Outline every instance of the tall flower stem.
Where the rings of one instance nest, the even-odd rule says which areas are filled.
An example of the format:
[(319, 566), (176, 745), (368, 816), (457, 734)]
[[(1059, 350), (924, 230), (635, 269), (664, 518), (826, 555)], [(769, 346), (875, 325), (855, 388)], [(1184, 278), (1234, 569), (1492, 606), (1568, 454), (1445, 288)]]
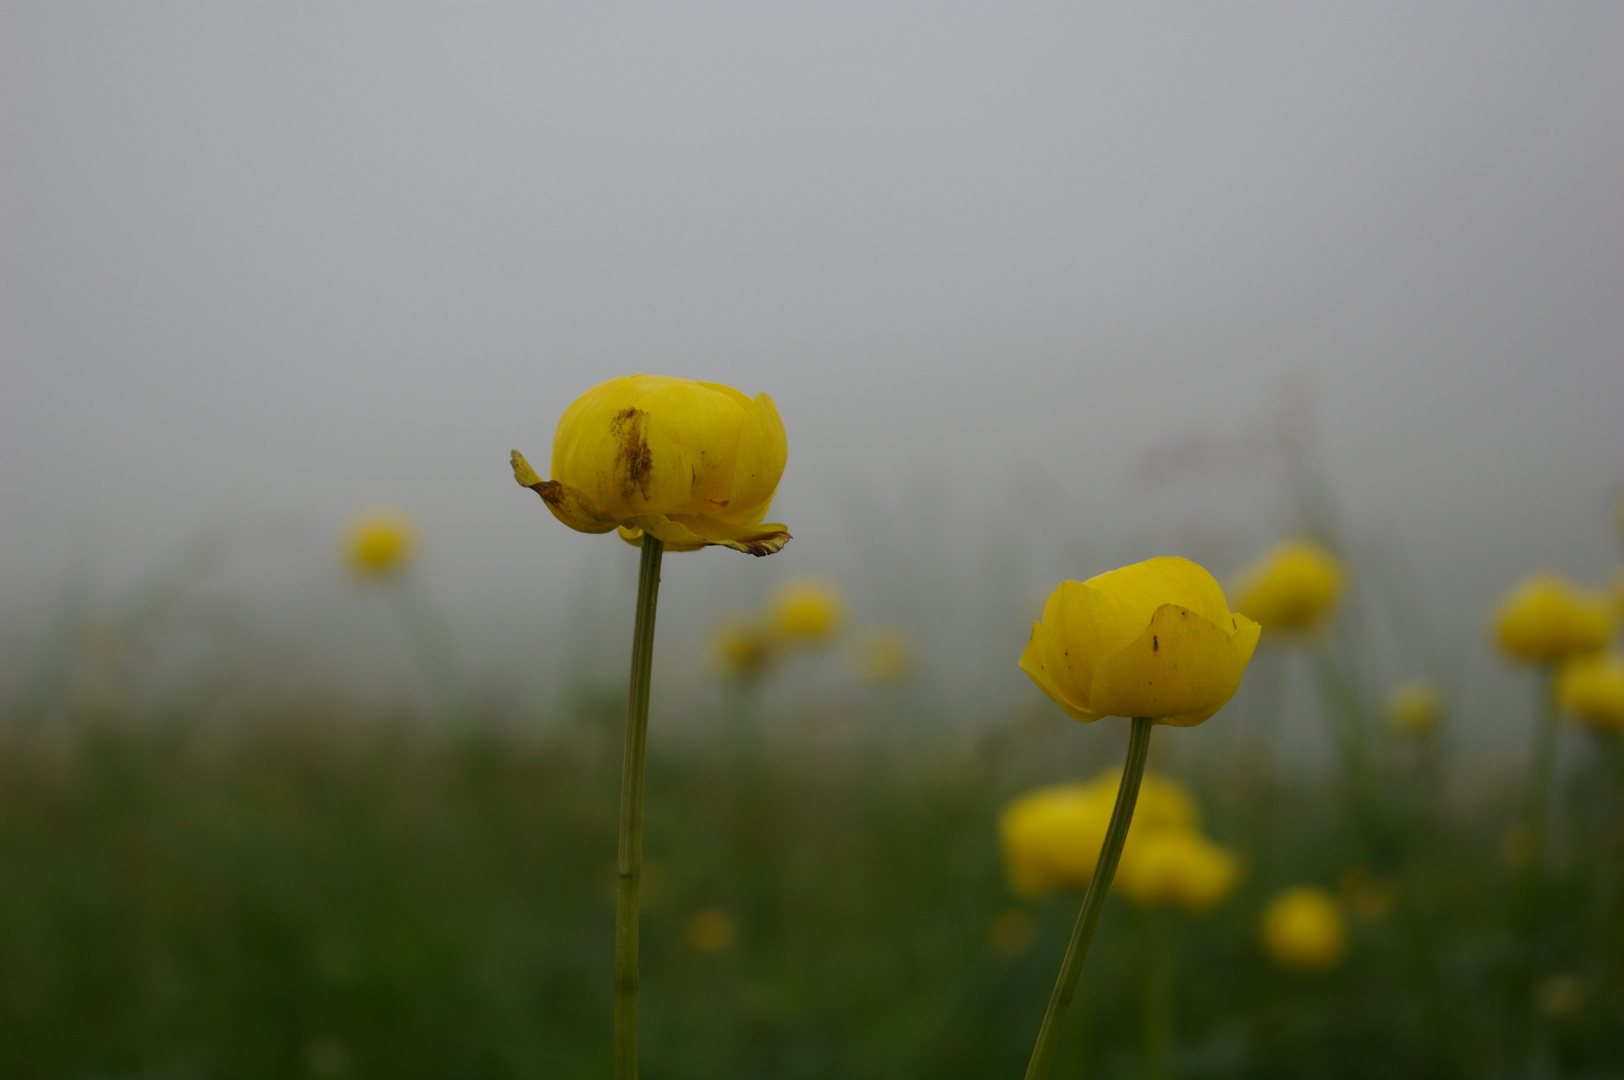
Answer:
[(641, 873), (644, 787), (646, 743), (655, 621), (663, 542), (645, 531), (642, 541), (623, 766), (619, 827), (614, 982), (614, 1080), (636, 1080), (638, 1073), (637, 1028), (637, 999), (639, 976), (639, 897)]
[(1057, 1046), (1061, 1027), (1075, 992), (1086, 957), (1105, 904), (1132, 818), (1147, 758), (1152, 722), (1151, 718), (1137, 717), (1132, 720), (1128, 752), (1106, 837), (1087, 890), (1025, 1075), (1025, 1080), (1044, 1080), (1048, 1075)]
[(1533, 1057), (1537, 1052), (1533, 992), (1539, 961), (1537, 944), (1543, 875), (1543, 859), (1556, 766), (1559, 733), (1554, 670), (1548, 668), (1540, 677), (1528, 784), (1517, 854), (1523, 860), (1515, 894), (1514, 927), (1520, 939), (1520, 953), (1514, 982), (1512, 1030), (1518, 1044), (1515, 1048), (1518, 1055), (1527, 1057), (1531, 1071)]
[(1170, 1075), (1170, 1055), (1173, 1041), (1174, 1011), (1172, 958), (1164, 912), (1148, 906), (1139, 912), (1141, 997), (1140, 1008), (1141, 1077), (1145, 1080), (1167, 1080)]

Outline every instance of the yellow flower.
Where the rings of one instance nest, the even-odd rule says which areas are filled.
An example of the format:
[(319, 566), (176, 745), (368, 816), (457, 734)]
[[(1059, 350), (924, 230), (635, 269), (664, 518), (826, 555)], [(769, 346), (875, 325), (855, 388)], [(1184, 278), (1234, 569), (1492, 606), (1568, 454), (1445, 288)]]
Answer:
[(1613, 607), (1615, 619), (1624, 619), (1624, 566), (1619, 566), (1613, 573), (1608, 586), (1608, 590)]
[(352, 571), (363, 578), (381, 580), (395, 576), (405, 568), (416, 546), (415, 530), (410, 520), (398, 512), (380, 509), (363, 512), (352, 519), (346, 529), (344, 549), (347, 562)]
[(725, 911), (716, 907), (707, 907), (692, 913), (684, 927), (684, 935), (691, 947), (702, 952), (717, 952), (731, 944), (736, 932), (734, 921)]
[(900, 629), (877, 628), (866, 632), (858, 642), (856, 661), (858, 672), (863, 681), (873, 684), (897, 683), (906, 680), (913, 672), (915, 665), (915, 649), (913, 637)]
[(1252, 618), (1270, 632), (1312, 631), (1331, 617), (1345, 589), (1347, 575), (1341, 560), (1321, 546), (1311, 541), (1298, 539), (1279, 543), (1243, 574), (1237, 589), (1235, 610)]
[(576, 531), (601, 534), (620, 527), (625, 538), (636, 541), (645, 530), (674, 550), (694, 550), (714, 543), (759, 556), (776, 552), (791, 538), (781, 524), (762, 524), (787, 460), (787, 442), (782, 422), (769, 396), (760, 393), (753, 400), (731, 387), (668, 377), (639, 375), (614, 378), (582, 394), (562, 415), (553, 444), (550, 481), (542, 481), (517, 450), (511, 456), (516, 481), (537, 491), (556, 518)]
[(1196, 913), (1209, 911), (1230, 895), (1238, 879), (1238, 861), (1231, 851), (1208, 840), (1192, 829), (1177, 828), (1153, 831), (1124, 848), (1114, 884), (1127, 896), (1142, 904), (1157, 906), (1177, 906)]
[(797, 578), (782, 583), (772, 595), (769, 606), (770, 623), (774, 632), (785, 640), (804, 643), (821, 643), (833, 637), (841, 630), (845, 615), (845, 601), (840, 589), (830, 581), (818, 578)]
[(1233, 696), (1258, 640), (1260, 627), (1248, 617), (1231, 613), (1220, 586), (1205, 569), (1183, 558), (1161, 557), (1107, 572), (1083, 582), (1064, 581), (1048, 599), (1041, 623), (1036, 623), (1019, 664), (1039, 688), (1073, 718), (1089, 722), (1104, 716), (1149, 717), (1163, 723), (1189, 727), (1207, 720)]
[(1598, 651), (1607, 644), (1613, 629), (1612, 613), (1606, 600), (1581, 591), (1559, 575), (1537, 574), (1524, 579), (1501, 600), (1494, 619), (1494, 628), (1500, 649), (1516, 659), (1539, 662), (1554, 662), (1574, 655)]
[[(1107, 771), (1089, 783), (1058, 785), (1035, 790), (1012, 801), (1001, 814), (999, 825), (1001, 845), (1011, 886), (1020, 895), (1038, 895), (1063, 887), (1082, 889), (1088, 885), (1104, 840), (1116, 797), (1119, 774)], [(1145, 775), (1124, 851), (1133, 850), (1143, 837), (1162, 830), (1189, 830), (1199, 826), (1196, 804), (1180, 784), (1154, 773)]]
[(1279, 966), (1297, 971), (1310, 973), (1326, 971), (1338, 964), (1345, 955), (1347, 944), (1346, 922), (1338, 901), (1326, 890), (1310, 886), (1298, 886), (1277, 894), (1266, 907), (1261, 923), (1262, 944), (1267, 955)]
[(766, 627), (759, 622), (742, 616), (731, 616), (716, 626), (712, 640), (713, 657), (720, 672), (728, 677), (743, 680), (759, 676), (771, 663), (774, 652), (772, 639)]
[(1590, 725), (1617, 735), (1624, 735), (1624, 655), (1613, 653), (1580, 657), (1569, 660), (1563, 667), (1558, 681), (1557, 692), (1562, 708)]
[(1415, 679), (1393, 686), (1387, 698), (1385, 712), (1389, 728), (1397, 734), (1412, 737), (1422, 737), (1430, 734), (1436, 727), (1443, 713), (1442, 698), (1434, 684), (1424, 679)]

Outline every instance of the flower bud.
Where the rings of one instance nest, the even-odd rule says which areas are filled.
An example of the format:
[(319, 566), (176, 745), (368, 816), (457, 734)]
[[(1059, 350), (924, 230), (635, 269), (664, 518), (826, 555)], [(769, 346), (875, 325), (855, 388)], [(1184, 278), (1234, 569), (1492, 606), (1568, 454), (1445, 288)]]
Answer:
[(1607, 601), (1579, 590), (1564, 578), (1553, 574), (1537, 574), (1524, 579), (1502, 598), (1494, 618), (1494, 628), (1498, 644), (1505, 653), (1518, 660), (1538, 662), (1555, 662), (1572, 656), (1599, 651), (1607, 644), (1613, 629), (1613, 614)]
[(626, 539), (637, 540), (645, 530), (674, 550), (692, 550), (715, 543), (759, 556), (777, 552), (790, 537), (782, 525), (762, 524), (787, 460), (787, 442), (780, 417), (766, 393), (752, 399), (728, 386), (659, 376), (637, 375), (610, 379), (578, 398), (561, 417), (553, 444), (550, 480), (542, 481), (517, 450), (511, 460), (517, 482), (538, 492), (555, 517), (577, 531), (602, 534), (619, 528)]
[(1261, 632), (1257, 622), (1230, 611), (1220, 586), (1205, 569), (1187, 559), (1162, 557), (1107, 572), (1083, 582), (1064, 581), (1048, 599), (1041, 622), (1035, 625), (1019, 664), (1039, 688), (1073, 718), (1089, 722), (1104, 716), (1146, 717), (1177, 726), (1197, 725), (1218, 711), (1234, 694)]
[(1254, 619), (1268, 632), (1312, 632), (1331, 618), (1345, 589), (1347, 576), (1342, 561), (1319, 544), (1306, 540), (1290, 540), (1276, 545), (1243, 574), (1237, 589), (1235, 610)]
[(1579, 657), (1569, 660), (1562, 668), (1557, 685), (1558, 700), (1564, 710), (1590, 726), (1617, 736), (1624, 736), (1624, 656), (1614, 653)]

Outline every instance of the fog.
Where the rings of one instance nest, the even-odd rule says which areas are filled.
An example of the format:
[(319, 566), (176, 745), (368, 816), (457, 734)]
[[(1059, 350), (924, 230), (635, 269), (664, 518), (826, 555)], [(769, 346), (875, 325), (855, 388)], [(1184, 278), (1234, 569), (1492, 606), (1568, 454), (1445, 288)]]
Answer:
[[(17, 642), (71, 594), (113, 605), (205, 532), (228, 538), (219, 587), (283, 632), (365, 651), (378, 614), (347, 591), (333, 553), (336, 530), (362, 504), (399, 505), (422, 523), (422, 584), (445, 609), (471, 669), (533, 686), (567, 677), (583, 612), (621, 600), (636, 556), (614, 540), (569, 533), (512, 481), (505, 459), (514, 446), (542, 465), (561, 409), (601, 379), (646, 370), (770, 392), (786, 422), (792, 452), (774, 513), (796, 536), (784, 554), (759, 562), (716, 550), (672, 560), (665, 573), (673, 627), (696, 626), (794, 572), (831, 572), (852, 583), (860, 615), (928, 628), (939, 669), (1012, 694), (1030, 599), (1057, 581), (1165, 551), (1205, 557), (1222, 578), (1298, 520), (1275, 479), (1303, 446), (1336, 499), (1349, 550), (1404, 565), (1487, 711), (1513, 682), (1488, 655), (1480, 618), (1507, 583), (1541, 565), (1594, 581), (1619, 559), (1612, 509), (1624, 484), (1624, 63), (1624, 9), (1612, 4), (1117, 5), (285, 5), (9, 3), (0, 14), (0, 596)], [(1284, 415), (1314, 433), (1283, 453), (1268, 434)], [(602, 622), (622, 648), (623, 606)], [(1153, 484), (1156, 461), (1188, 465)]]

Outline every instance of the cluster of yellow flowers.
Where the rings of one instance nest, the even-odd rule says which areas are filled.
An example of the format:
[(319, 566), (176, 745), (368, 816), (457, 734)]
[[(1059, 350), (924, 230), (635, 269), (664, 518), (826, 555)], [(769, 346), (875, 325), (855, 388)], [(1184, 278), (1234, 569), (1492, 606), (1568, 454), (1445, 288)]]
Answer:
[[(771, 594), (761, 614), (734, 613), (718, 623), (712, 638), (712, 653), (717, 670), (730, 679), (749, 682), (765, 673), (782, 653), (797, 648), (822, 648), (839, 639), (847, 623), (846, 597), (834, 582), (821, 577), (799, 577), (782, 582)], [(913, 673), (917, 655), (912, 635), (894, 627), (876, 627), (864, 631), (856, 638), (853, 659), (859, 678), (873, 685), (902, 683)]]
[(1601, 590), (1585, 591), (1559, 575), (1543, 573), (1525, 578), (1503, 598), (1493, 619), (1497, 644), (1506, 655), (1520, 662), (1544, 665), (1556, 672), (1557, 702), (1565, 714), (1599, 731), (1624, 736), (1624, 656), (1607, 650), (1621, 613), (1613, 597)]
[[(1237, 882), (1239, 867), (1234, 853), (1200, 834), (1200, 814), (1195, 800), (1183, 786), (1166, 776), (1145, 774), (1113, 886), (1141, 905), (1178, 907), (1193, 912), (1209, 911), (1229, 895)], [(1059, 888), (1083, 889), (1088, 885), (1105, 839), (1121, 775), (1111, 770), (1084, 784), (1059, 785), (1031, 791), (1010, 803), (1001, 816), (999, 831), (1011, 887), (1021, 896), (1036, 897)]]

